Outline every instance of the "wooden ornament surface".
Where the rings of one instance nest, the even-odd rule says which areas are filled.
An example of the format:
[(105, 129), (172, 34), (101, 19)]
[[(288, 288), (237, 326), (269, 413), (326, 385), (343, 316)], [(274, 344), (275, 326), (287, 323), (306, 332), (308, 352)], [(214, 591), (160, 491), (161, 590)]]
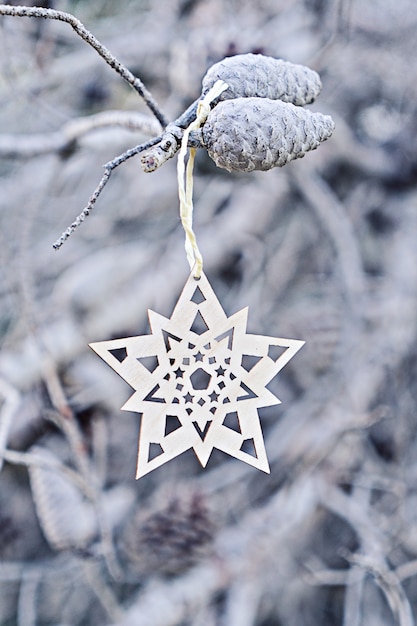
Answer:
[(280, 400), (265, 387), (303, 345), (304, 341), (246, 334), (248, 308), (227, 317), (206, 277), (203, 273), (199, 280), (190, 275), (170, 319), (148, 310), (152, 334), (93, 343), (89, 346), (136, 391), (121, 409), (142, 413), (136, 479), (141, 477), (191, 448), (205, 468), (214, 447), (269, 474), (269, 467), (257, 408), (279, 404)]

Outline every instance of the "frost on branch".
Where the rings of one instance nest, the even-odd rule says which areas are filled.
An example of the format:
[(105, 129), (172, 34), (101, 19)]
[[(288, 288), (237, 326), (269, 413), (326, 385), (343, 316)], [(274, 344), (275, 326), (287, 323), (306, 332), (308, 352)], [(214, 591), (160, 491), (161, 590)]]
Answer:
[(202, 142), (216, 165), (229, 171), (248, 172), (255, 170), (265, 171), (277, 166), (282, 166), (294, 159), (303, 157), (308, 151), (315, 149), (325, 140), (330, 137), (334, 129), (334, 123), (331, 117), (320, 113), (314, 113), (289, 103), (265, 98), (238, 98), (221, 102), (210, 112), (201, 132)]

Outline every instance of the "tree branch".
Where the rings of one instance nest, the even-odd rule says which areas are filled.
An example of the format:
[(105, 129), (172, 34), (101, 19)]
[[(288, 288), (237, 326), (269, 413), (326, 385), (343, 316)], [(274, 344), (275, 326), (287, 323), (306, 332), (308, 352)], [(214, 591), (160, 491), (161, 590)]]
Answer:
[(119, 61), (110, 52), (80, 21), (71, 14), (56, 10), (36, 7), (16, 6), (12, 6), (0, 4), (0, 15), (15, 17), (29, 17), (49, 19), (65, 22), (71, 26), (75, 32), (99, 54), (109, 66), (117, 72), (143, 99), (149, 108), (163, 127), (167, 125), (167, 120), (152, 95), (139, 78), (135, 76)]
[(394, 571), (388, 568), (385, 562), (380, 562), (376, 559), (367, 555), (357, 554), (350, 554), (346, 551), (342, 551), (342, 555), (350, 562), (362, 568), (373, 576), (375, 581), (385, 596), (393, 614), (395, 617), (399, 626), (414, 626), (415, 624), (410, 604), (398, 577)]
[(84, 495), (91, 497), (91, 490), (89, 486), (78, 472), (59, 462), (55, 462), (51, 459), (43, 457), (40, 454), (32, 452), (22, 452), (3, 449), (5, 450), (0, 450), (0, 461), (5, 461), (10, 464), (21, 465), (27, 468), (34, 466), (36, 467), (50, 469), (56, 472), (60, 472), (64, 475), (81, 490)]
[(11, 134), (0, 134), (0, 156), (8, 158), (17, 157), (24, 157), (29, 158), (50, 153), (56, 153), (63, 152), (73, 147), (75, 142), (85, 135), (98, 129), (109, 127), (119, 127), (134, 131), (140, 131), (151, 136), (158, 135), (161, 131), (160, 124), (150, 117), (134, 111), (115, 111), (103, 111), (97, 114), (85, 117), (81, 117), (70, 121), (57, 131), (45, 133), (37, 133), (29, 135)]
[(4, 399), (4, 403), (0, 412), (0, 473), (3, 465), (3, 454), (7, 447), (7, 440), (12, 423), (20, 403), (20, 396), (19, 391), (5, 380), (0, 378), (0, 394)]
[(58, 250), (74, 231), (86, 218), (94, 207), (96, 202), (111, 176), (113, 170), (121, 164), (130, 158), (156, 144), (160, 142), (162, 136), (159, 136), (143, 144), (141, 144), (119, 155), (104, 165), (104, 173), (99, 183), (90, 198), (87, 205), (74, 221), (62, 234), (57, 241), (53, 245), (53, 249)]

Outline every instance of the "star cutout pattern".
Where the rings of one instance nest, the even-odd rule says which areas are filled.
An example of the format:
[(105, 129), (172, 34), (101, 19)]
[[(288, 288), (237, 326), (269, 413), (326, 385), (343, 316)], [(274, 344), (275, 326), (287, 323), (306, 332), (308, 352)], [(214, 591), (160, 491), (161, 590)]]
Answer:
[(206, 277), (203, 273), (199, 280), (190, 275), (170, 319), (148, 310), (151, 334), (89, 344), (91, 348), (136, 391), (121, 409), (142, 413), (136, 479), (192, 448), (204, 468), (214, 447), (269, 474), (269, 467), (257, 408), (279, 404), (280, 400), (265, 387), (303, 345), (304, 341), (256, 335), (246, 333), (248, 308), (227, 317)]

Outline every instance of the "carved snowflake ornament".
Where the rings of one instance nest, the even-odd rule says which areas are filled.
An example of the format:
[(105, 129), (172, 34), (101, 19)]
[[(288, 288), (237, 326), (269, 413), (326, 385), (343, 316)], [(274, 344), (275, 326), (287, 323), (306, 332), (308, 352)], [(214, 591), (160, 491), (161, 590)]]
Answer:
[(89, 344), (91, 348), (136, 391), (121, 409), (142, 413), (136, 479), (192, 448), (204, 468), (214, 447), (269, 474), (269, 467), (258, 412), (259, 408), (279, 404), (280, 400), (265, 387), (303, 345), (303, 341), (247, 334), (247, 307), (228, 318), (204, 274), (197, 281), (191, 273), (170, 319), (149, 310), (149, 318), (152, 334)]

